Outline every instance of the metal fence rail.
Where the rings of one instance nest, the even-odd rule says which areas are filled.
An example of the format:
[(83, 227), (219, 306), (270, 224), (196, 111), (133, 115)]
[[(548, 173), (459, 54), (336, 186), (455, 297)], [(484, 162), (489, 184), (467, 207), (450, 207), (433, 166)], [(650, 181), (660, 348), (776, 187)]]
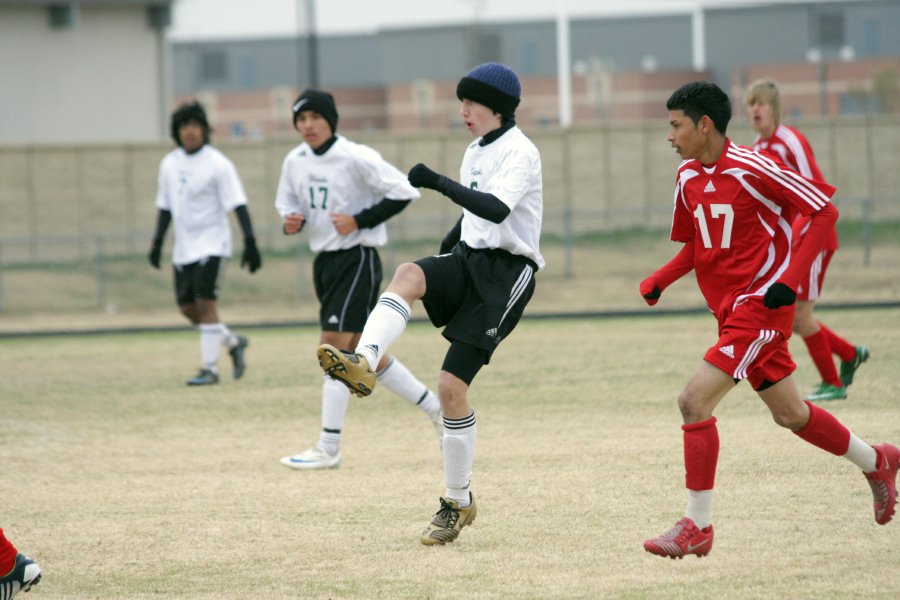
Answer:
[[(129, 279), (123, 268), (145, 254), (154, 225), (158, 161), (171, 149), (170, 143), (135, 145), (0, 147), (0, 311), (10, 307), (11, 280), (38, 266), (64, 280), (76, 272), (93, 272), (92, 304), (105, 308), (120, 279)], [(558, 246), (562, 261), (553, 267), (571, 277), (579, 272), (575, 254), (578, 240), (597, 233), (637, 229), (667, 229), (670, 220), (674, 174), (679, 160), (665, 140), (665, 122), (581, 127), (569, 130), (548, 129), (528, 132), (542, 153), (545, 204), (544, 239)], [(873, 224), (900, 219), (900, 116), (808, 120), (798, 125), (810, 139), (825, 177), (839, 189), (835, 202), (842, 212), (842, 222), (861, 222), (863, 238), (862, 266), (868, 265), (877, 242), (868, 235)], [(284, 237), (273, 204), (283, 156), (298, 143), (298, 138), (223, 143), (220, 147), (236, 164), (246, 187), (259, 243), (265, 252), (299, 257), (303, 269), (305, 239)], [(444, 135), (400, 135), (370, 132), (347, 136), (378, 149), (385, 158), (403, 170), (420, 161), (455, 178), (468, 137), (457, 132)], [(459, 215), (458, 207), (426, 189), (422, 198), (389, 224), (391, 241), (386, 256), (400, 255), (402, 246), (419, 242), (436, 244)], [(752, 141), (753, 133), (739, 122), (728, 133), (738, 144)], [(73, 303), (85, 304), (83, 280), (68, 292)]]

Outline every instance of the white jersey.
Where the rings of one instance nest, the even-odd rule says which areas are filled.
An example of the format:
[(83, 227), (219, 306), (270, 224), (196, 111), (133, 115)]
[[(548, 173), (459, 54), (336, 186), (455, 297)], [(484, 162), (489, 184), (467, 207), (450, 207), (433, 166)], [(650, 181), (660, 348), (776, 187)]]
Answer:
[(174, 229), (174, 246), (171, 261), (176, 265), (190, 264), (211, 256), (230, 257), (232, 252), (232, 236), (227, 214), (239, 206), (247, 204), (247, 197), (234, 164), (220, 150), (205, 144), (201, 149), (190, 155), (180, 147), (173, 150), (164, 157), (160, 165), (156, 207), (171, 212)]
[(486, 146), (479, 146), (480, 138), (469, 145), (464, 155), (460, 170), (460, 182), (469, 188), (494, 195), (510, 209), (510, 213), (502, 223), (496, 224), (465, 210), (461, 230), (461, 241), (475, 249), (498, 248), (529, 258), (541, 269), (546, 265), (539, 248), (539, 243), (542, 220), (542, 170), (540, 154), (536, 147), (518, 127), (514, 126)]
[(284, 160), (275, 202), (275, 206), (281, 216), (300, 213), (304, 217), (311, 250), (315, 252), (343, 250), (359, 245), (377, 247), (387, 244), (387, 230), (385, 222), (372, 228), (358, 229), (347, 235), (341, 235), (332, 225), (330, 214), (355, 215), (387, 198), (393, 200), (416, 200), (421, 194), (408, 183), (407, 176), (385, 160), (372, 148), (337, 136), (337, 141), (323, 154), (317, 155), (305, 141), (289, 152)]

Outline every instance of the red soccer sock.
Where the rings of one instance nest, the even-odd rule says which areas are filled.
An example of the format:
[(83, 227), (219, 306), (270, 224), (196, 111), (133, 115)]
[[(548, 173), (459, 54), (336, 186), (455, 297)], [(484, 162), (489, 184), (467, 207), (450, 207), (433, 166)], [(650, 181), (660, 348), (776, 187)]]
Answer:
[(0, 577), (7, 575), (15, 566), (15, 561), (17, 553), (17, 549), (7, 539), (3, 533), (3, 529), (0, 529)]
[(843, 386), (834, 363), (829, 343), (829, 339), (823, 327), (817, 333), (803, 338), (810, 355), (820, 374), (823, 382), (839, 388)]
[(683, 432), (684, 460), (686, 472), (686, 487), (692, 491), (713, 490), (719, 450), (719, 441), (715, 416), (709, 419), (696, 423), (682, 425)]
[(794, 432), (800, 438), (837, 456), (842, 456), (847, 453), (850, 441), (850, 431), (843, 425), (830, 413), (824, 409), (808, 401), (804, 401), (808, 405), (810, 412), (809, 420), (805, 426), (798, 431)]
[(820, 332), (825, 334), (827, 338), (829, 347), (834, 354), (838, 355), (841, 360), (847, 362), (854, 360), (856, 355), (856, 348), (846, 340), (837, 335), (822, 323), (818, 322), (820, 328)]

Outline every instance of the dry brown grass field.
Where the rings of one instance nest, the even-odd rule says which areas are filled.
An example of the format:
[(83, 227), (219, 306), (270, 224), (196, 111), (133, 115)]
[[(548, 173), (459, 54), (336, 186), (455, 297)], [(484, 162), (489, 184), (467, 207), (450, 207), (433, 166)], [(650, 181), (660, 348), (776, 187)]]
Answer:
[[(714, 513), (715, 546), (708, 558), (671, 561), (644, 553), (641, 540), (671, 526), (684, 508), (681, 432), (675, 397), (716, 332), (712, 317), (703, 314), (663, 317), (524, 320), (476, 380), (470, 393), (480, 426), (472, 486), (479, 500), (479, 518), (451, 546), (426, 548), (416, 541), (443, 491), (440, 453), (431, 425), (421, 413), (383, 389), (350, 404), (340, 470), (293, 473), (278, 463), (280, 456), (307, 448), (318, 434), (321, 377), (313, 353), (318, 334), (314, 327), (249, 328), (248, 372), (243, 380), (195, 390), (182, 384), (195, 368), (198, 338), (190, 331), (13, 338), (0, 340), (0, 453), (5, 481), (0, 524), (13, 542), (40, 562), (45, 578), (27, 597), (34, 599), (429, 598), (896, 598), (900, 587), (900, 517), (885, 527), (873, 522), (870, 490), (858, 469), (803, 442), (777, 426), (746, 384), (741, 384), (718, 408), (721, 448)], [(867, 441), (900, 440), (897, 356), (900, 351), (900, 309), (830, 310), (821, 315), (834, 329), (872, 347), (872, 359), (860, 369), (848, 399), (826, 406)], [(430, 325), (412, 324), (392, 351), (432, 386), (446, 345)], [(805, 352), (795, 339), (796, 380), (805, 389), (818, 382)]]

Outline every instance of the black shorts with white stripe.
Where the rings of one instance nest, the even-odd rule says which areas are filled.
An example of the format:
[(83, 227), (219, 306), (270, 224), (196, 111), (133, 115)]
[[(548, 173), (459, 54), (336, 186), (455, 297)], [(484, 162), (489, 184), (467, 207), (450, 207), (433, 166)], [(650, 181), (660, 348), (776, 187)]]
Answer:
[(323, 331), (361, 332), (369, 314), (377, 302), (382, 280), (382, 266), (378, 252), (374, 247), (357, 246), (346, 250), (321, 252), (316, 256), (313, 266), (315, 291), (320, 304), (320, 325)]
[(422, 300), (431, 322), (437, 327), (444, 327), (443, 336), (450, 341), (457, 340), (488, 352), (488, 360), (496, 347), (515, 328), (535, 290), (535, 274), (538, 268), (531, 260), (499, 249), (473, 249), (460, 241), (449, 254), (421, 258), (416, 263), (425, 272), (426, 292)]

